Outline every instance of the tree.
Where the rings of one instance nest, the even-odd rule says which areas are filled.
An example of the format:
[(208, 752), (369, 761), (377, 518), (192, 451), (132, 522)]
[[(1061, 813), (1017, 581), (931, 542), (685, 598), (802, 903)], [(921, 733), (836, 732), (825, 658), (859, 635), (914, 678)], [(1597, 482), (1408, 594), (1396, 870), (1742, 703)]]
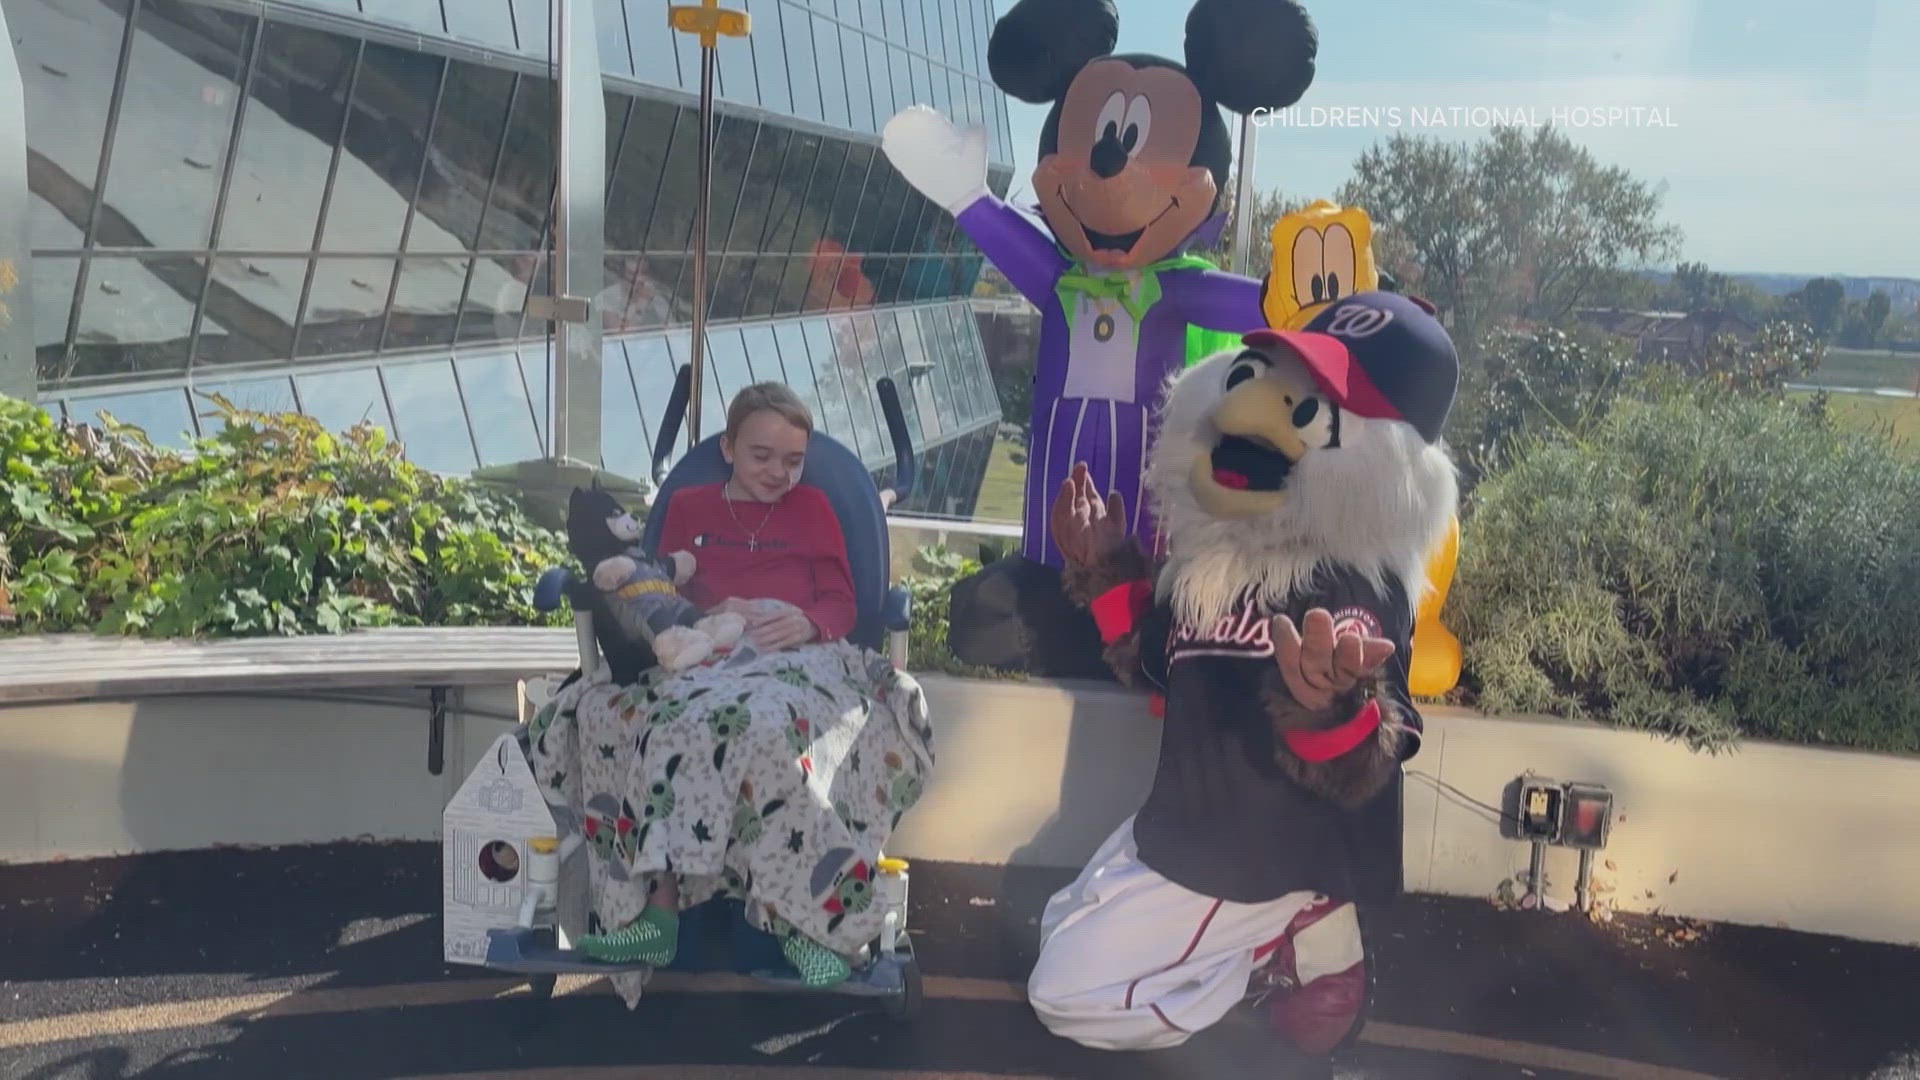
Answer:
[[(1338, 191), (1336, 202), (1361, 206), (1374, 221), (1376, 243), (1389, 236), (1398, 240), (1403, 257), (1417, 267), (1423, 293), (1446, 313), (1452, 324), (1456, 341), (1465, 349), (1477, 342), (1492, 307), (1496, 281), (1500, 276), (1498, 227), (1477, 194), (1470, 151), (1459, 144), (1398, 133), (1364, 152), (1355, 163), (1354, 177)], [(1390, 262), (1381, 267), (1404, 281), (1405, 268)]]
[(1377, 235), (1389, 243), (1403, 242), (1429, 297), (1452, 317), (1456, 342), (1468, 353), (1474, 353), (1483, 334), (1499, 321), (1514, 315), (1548, 322), (1562, 320), (1593, 297), (1617, 289), (1620, 271), (1668, 258), (1680, 239), (1677, 229), (1659, 221), (1660, 191), (1621, 168), (1602, 166), (1584, 149), (1551, 128), (1501, 127), (1473, 146), (1399, 133), (1361, 154), (1351, 179), (1339, 192), (1339, 201), (1363, 207), (1376, 221)]
[(1822, 337), (1828, 337), (1839, 327), (1844, 310), (1844, 286), (1835, 278), (1823, 277), (1809, 280), (1795, 296), (1815, 334)]
[[(1527, 136), (1518, 129), (1496, 129), (1491, 142), (1480, 149), (1486, 162), (1513, 162), (1507, 168), (1524, 197), (1514, 208), (1517, 254), (1527, 290), (1523, 314), (1555, 323), (1569, 317), (1610, 270), (1664, 258), (1678, 245), (1678, 229), (1658, 222), (1660, 195), (1656, 188), (1636, 179), (1622, 167), (1601, 167), (1585, 149), (1547, 127)], [(1488, 199), (1510, 198), (1511, 186), (1486, 192)]]
[(1869, 347), (1877, 343), (1885, 326), (1891, 310), (1891, 299), (1885, 291), (1876, 289), (1869, 296), (1864, 307), (1864, 315), (1866, 338), (1862, 344)]
[(1710, 270), (1704, 262), (1680, 262), (1665, 289), (1660, 292), (1657, 302), (1666, 307), (1691, 313), (1722, 312), (1736, 316), (1756, 326), (1778, 317), (1778, 303), (1771, 297), (1749, 284)]
[(1727, 276), (1711, 272), (1703, 262), (1681, 262), (1676, 267), (1672, 280), (1673, 289), (1683, 310), (1690, 312), (1698, 312), (1708, 310), (1718, 306), (1730, 283)]

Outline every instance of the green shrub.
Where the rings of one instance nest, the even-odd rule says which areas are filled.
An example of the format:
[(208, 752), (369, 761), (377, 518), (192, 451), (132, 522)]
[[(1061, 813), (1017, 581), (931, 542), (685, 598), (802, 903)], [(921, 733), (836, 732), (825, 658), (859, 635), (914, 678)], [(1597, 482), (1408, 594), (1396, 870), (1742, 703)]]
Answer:
[(1633, 356), (1627, 341), (1585, 329), (1545, 326), (1524, 330), (1501, 330), (1491, 333), (1476, 359), (1467, 361), (1446, 436), (1462, 471), (1465, 489), (1508, 466), (1518, 445), (1529, 436), (1557, 432), (1578, 439), (1603, 420), (1612, 404), (1623, 395), (1644, 395), (1654, 383), (1752, 396), (1783, 397), (1788, 383), (1804, 379), (1822, 364), (1825, 349), (1804, 325), (1776, 321), (1763, 326), (1746, 342), (1723, 334), (1686, 353)]
[(1467, 519), (1449, 618), (1467, 649), (1464, 686), (1484, 710), (1597, 718), (1676, 735), (1699, 747), (1722, 746), (1739, 734), (1897, 751), (1920, 751), (1920, 521), (1920, 466), (1901, 459), (1886, 442), (1843, 431), (1812, 410), (1768, 399), (1671, 390), (1651, 402), (1624, 398), (1583, 438), (1543, 436), (1523, 440), (1511, 468), (1482, 482)]
[(1825, 364), (1826, 348), (1804, 324), (1776, 320), (1759, 328), (1751, 340), (1742, 342), (1726, 335), (1717, 336), (1696, 352), (1670, 360), (1678, 370), (1712, 388), (1735, 393), (1775, 396), (1784, 394), (1786, 383), (1804, 381)]
[(1584, 432), (1603, 417), (1628, 376), (1630, 365), (1623, 342), (1544, 326), (1531, 331), (1498, 331), (1491, 336), (1477, 361), (1467, 364), (1446, 435), (1469, 488), (1482, 477), (1500, 470), (1510, 461), (1516, 441), (1530, 431)]
[(300, 414), (266, 415), (239, 411), (213, 397), (226, 427), (182, 455), (154, 447), (141, 430), (109, 421), (104, 431), (54, 424), (42, 410), (0, 398), (0, 582), (8, 582), (21, 630), (33, 632), (84, 630), (157, 636), (288, 635), (386, 625), (559, 624), (531, 608), (531, 589), (542, 568), (569, 559), (560, 535), (532, 524), (516, 503), (462, 480), (444, 478), (410, 464), (380, 430), (366, 423), (339, 437)]

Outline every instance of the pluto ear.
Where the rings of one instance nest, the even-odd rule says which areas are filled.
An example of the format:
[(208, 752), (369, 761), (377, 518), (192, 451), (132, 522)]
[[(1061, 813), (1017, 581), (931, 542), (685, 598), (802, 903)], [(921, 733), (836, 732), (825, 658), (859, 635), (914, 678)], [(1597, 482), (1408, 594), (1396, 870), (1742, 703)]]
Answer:
[(1305, 10), (1292, 0), (1197, 0), (1186, 21), (1185, 55), (1188, 72), (1201, 93), (1234, 113), (1249, 114), (1258, 108), (1281, 109), (1296, 103), (1314, 80), (1318, 34)]
[(1112, 52), (1118, 37), (1118, 16), (1112, 0), (1020, 0), (996, 23), (989, 42), (988, 69), (997, 87), (1014, 97), (1034, 105), (1063, 98), (1075, 75), (1091, 61)]

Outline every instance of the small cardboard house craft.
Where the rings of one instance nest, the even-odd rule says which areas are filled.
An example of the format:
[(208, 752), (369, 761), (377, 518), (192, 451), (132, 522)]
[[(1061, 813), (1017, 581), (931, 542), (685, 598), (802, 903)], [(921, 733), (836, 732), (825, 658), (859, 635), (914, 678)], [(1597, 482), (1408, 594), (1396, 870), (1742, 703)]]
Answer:
[(536, 837), (559, 837), (559, 832), (514, 734), (501, 734), (446, 806), (443, 817), (443, 913), (445, 961), (480, 965), (487, 957), (489, 930), (518, 926), (531, 856), (529, 842)]

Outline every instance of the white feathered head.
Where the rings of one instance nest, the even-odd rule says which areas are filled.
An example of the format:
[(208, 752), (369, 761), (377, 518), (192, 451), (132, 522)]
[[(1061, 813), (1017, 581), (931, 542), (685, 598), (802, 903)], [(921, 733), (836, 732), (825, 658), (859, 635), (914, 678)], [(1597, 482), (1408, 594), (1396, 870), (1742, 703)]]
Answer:
[(1214, 355), (1170, 379), (1158, 416), (1146, 482), (1148, 497), (1168, 542), (1168, 563), (1159, 585), (1181, 615), (1203, 625), (1223, 615), (1246, 587), (1257, 587), (1276, 606), (1322, 562), (1343, 562), (1381, 585), (1389, 574), (1403, 582), (1411, 603), (1423, 593), (1425, 559), (1441, 539), (1456, 508), (1455, 468), (1438, 439), (1457, 386), (1458, 360), (1445, 331), (1423, 303), (1396, 294), (1369, 291), (1332, 305), (1299, 332), (1263, 330), (1246, 335), (1244, 348)]

